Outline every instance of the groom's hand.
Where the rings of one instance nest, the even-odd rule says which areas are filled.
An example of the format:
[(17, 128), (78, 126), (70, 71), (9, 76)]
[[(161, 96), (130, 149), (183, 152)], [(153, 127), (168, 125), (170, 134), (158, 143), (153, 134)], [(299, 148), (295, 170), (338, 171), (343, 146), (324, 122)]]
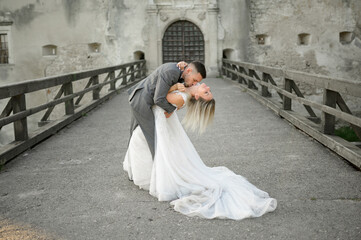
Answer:
[(169, 113), (165, 111), (164, 113), (166, 118), (169, 118), (173, 113), (174, 112)]

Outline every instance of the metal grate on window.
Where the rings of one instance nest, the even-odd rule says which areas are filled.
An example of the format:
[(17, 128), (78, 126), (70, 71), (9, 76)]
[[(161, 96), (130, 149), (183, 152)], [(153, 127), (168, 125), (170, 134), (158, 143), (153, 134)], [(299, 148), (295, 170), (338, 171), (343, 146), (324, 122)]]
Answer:
[(170, 62), (177, 62), (183, 60), (187, 62), (196, 61), (204, 62), (204, 40), (203, 35), (199, 28), (194, 24), (188, 21), (177, 21), (168, 27), (164, 35), (162, 43), (163, 43), (162, 49), (163, 51), (163, 63)]
[(7, 34), (0, 34), (0, 64), (8, 64), (9, 57), (8, 46)]

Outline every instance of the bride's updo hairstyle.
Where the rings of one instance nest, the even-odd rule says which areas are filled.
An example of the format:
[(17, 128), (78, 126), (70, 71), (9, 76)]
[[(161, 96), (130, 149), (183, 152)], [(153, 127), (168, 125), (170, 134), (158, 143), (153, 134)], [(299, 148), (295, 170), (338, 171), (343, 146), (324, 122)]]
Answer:
[(185, 126), (187, 128), (191, 130), (200, 134), (204, 132), (208, 125), (209, 126), (212, 122), (214, 117), (215, 107), (215, 100), (213, 99), (207, 101), (200, 97), (197, 101), (194, 97), (190, 97), (188, 101), (187, 106), (187, 110), (186, 115), (182, 122)]

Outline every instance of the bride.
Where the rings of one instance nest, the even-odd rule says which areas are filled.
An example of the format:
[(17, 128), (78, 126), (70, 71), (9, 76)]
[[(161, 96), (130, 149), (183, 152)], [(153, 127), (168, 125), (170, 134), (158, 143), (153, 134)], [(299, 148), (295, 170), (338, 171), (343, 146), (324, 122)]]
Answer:
[[(217, 218), (225, 218), (239, 220), (250, 217), (258, 217), (268, 212), (274, 211), (277, 205), (276, 199), (270, 198), (268, 194), (254, 186), (243, 177), (234, 173), (226, 167), (207, 167), (201, 159), (182, 126), (175, 111), (169, 118), (165, 117), (163, 109), (155, 105), (152, 109), (155, 117), (156, 141), (154, 161), (144, 136), (139, 126), (133, 132), (123, 164), (124, 170), (128, 172), (129, 179), (142, 189), (148, 190), (152, 196), (157, 197), (159, 201), (170, 201), (175, 210), (188, 216), (197, 216), (208, 219)], [(203, 133), (204, 129), (212, 120), (214, 113), (215, 102), (208, 86), (203, 83), (189, 88), (183, 88), (180, 83), (173, 86), (167, 96), (168, 102), (180, 109), (187, 105), (187, 112), (183, 122), (185, 126)]]

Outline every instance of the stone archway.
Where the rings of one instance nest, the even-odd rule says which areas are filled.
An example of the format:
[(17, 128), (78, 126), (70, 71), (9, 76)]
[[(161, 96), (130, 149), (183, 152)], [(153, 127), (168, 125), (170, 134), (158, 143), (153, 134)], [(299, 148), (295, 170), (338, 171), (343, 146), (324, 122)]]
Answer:
[(182, 20), (172, 23), (167, 29), (164, 34), (162, 41), (162, 49), (163, 63), (170, 62), (177, 62), (183, 60), (187, 62), (195, 61), (199, 61), (203, 63), (205, 59), (204, 52), (204, 38), (202, 33), (196, 25), (188, 21)]

